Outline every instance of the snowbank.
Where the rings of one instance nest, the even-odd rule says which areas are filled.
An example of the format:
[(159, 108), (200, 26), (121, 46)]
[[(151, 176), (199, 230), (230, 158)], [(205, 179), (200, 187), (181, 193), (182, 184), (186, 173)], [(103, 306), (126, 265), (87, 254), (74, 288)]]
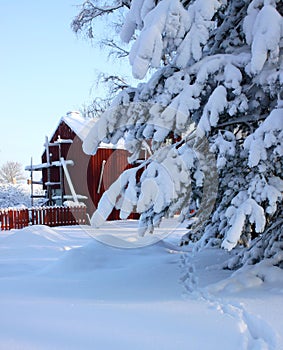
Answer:
[[(231, 254), (222, 250), (211, 249), (193, 254), (187, 246), (185, 252), (176, 245), (185, 228), (175, 229), (165, 240), (141, 248), (125, 249), (110, 246), (92, 237), (87, 226), (49, 228), (45, 226), (34, 226), (23, 229), (0, 233), (0, 348), (5, 350), (94, 349), (134, 349), (191, 350), (206, 349), (210, 350), (267, 349), (279, 350), (283, 348), (282, 329), (283, 325), (282, 308), (283, 287), (282, 270), (275, 270), (267, 264), (248, 269), (240, 274), (220, 269)], [(137, 224), (133, 221), (107, 222), (101, 235), (111, 234), (121, 241), (137, 233)], [(270, 276), (259, 283), (254, 282), (261, 276)]]

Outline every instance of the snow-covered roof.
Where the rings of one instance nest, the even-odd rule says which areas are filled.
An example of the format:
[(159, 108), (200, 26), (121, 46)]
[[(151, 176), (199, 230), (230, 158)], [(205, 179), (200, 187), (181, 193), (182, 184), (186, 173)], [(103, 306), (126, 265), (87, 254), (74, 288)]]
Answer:
[[(82, 117), (79, 112), (75, 111), (76, 112), (68, 112), (65, 117), (64, 115), (61, 119), (60, 122), (65, 122), (75, 133), (82, 141), (84, 141), (92, 127), (99, 120), (96, 118), (87, 119)], [(101, 142), (99, 148), (108, 148), (121, 149), (125, 149), (125, 145), (124, 140), (119, 140), (117, 144), (113, 145), (115, 144)]]

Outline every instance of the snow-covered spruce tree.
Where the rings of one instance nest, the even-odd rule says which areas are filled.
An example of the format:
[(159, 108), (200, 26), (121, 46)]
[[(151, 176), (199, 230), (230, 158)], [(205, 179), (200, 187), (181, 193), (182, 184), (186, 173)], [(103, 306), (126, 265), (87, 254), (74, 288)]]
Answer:
[[(140, 234), (152, 231), (162, 218), (180, 212), (182, 218), (186, 218), (192, 207), (196, 209), (197, 220), (183, 242), (193, 239), (199, 241), (198, 245), (218, 244), (229, 251), (238, 245), (248, 245), (252, 239), (253, 249), (235, 259), (233, 267), (244, 257), (245, 261), (255, 261), (267, 256), (278, 256), (278, 265), (283, 259), (282, 249), (283, 131), (283, 3), (279, 0), (156, 0), (134, 0), (130, 1), (114, 1), (111, 10), (128, 8), (120, 39), (131, 44), (129, 59), (134, 78), (148, 80), (133, 88), (127, 88), (115, 98), (110, 109), (105, 112), (89, 134), (84, 144), (85, 151), (91, 154), (95, 152), (101, 140), (114, 143), (123, 136), (132, 155), (131, 161), (137, 160), (141, 146), (150, 144), (152, 155), (140, 168), (147, 165), (141, 177), (137, 177), (135, 169), (124, 172), (119, 180), (114, 183), (106, 193), (92, 219), (93, 224), (99, 224), (108, 214), (114, 205), (120, 209), (123, 218), (135, 209), (140, 213)], [(104, 8), (98, 5), (99, 1), (88, 1), (87, 6), (96, 10), (84, 18), (81, 11), (81, 24), (92, 25), (92, 19), (105, 13), (111, 6)]]

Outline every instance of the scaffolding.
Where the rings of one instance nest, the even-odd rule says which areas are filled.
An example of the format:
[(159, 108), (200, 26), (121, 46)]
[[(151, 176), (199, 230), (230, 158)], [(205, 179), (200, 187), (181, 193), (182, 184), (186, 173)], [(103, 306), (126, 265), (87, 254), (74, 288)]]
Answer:
[[(45, 198), (44, 205), (64, 205), (64, 202), (68, 200), (72, 200), (76, 206), (79, 204), (79, 200), (84, 200), (88, 197), (77, 194), (74, 188), (68, 168), (69, 165), (74, 165), (74, 162), (71, 160), (66, 160), (62, 155), (62, 144), (70, 144), (74, 141), (67, 139), (63, 139), (59, 136), (55, 142), (49, 142), (47, 135), (44, 144), (46, 156), (46, 162), (38, 165), (33, 165), (33, 160), (31, 157), (31, 164), (25, 167), (25, 170), (30, 171), (30, 178), (29, 182), (31, 186), (31, 204), (33, 207), (35, 198)], [(34, 181), (34, 172), (39, 171), (43, 171), (45, 168), (47, 172), (47, 180), (44, 184), (43, 181)], [(59, 182), (51, 181), (51, 167), (59, 167)], [(40, 195), (34, 194), (34, 185), (41, 185), (46, 187), (46, 195)], [(58, 147), (58, 160), (52, 160), (52, 155), (50, 152), (50, 147), (54, 147), (52, 146)], [(64, 189), (64, 174), (70, 189), (71, 195), (66, 195)], [(59, 192), (55, 193), (54, 187), (59, 186)]]

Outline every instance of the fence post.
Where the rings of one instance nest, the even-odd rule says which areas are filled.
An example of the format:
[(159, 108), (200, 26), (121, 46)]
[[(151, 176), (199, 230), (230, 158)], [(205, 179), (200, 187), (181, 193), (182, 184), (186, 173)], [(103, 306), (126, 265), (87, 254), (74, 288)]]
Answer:
[(2, 214), (1, 222), (2, 221), (1, 225), (1, 229), (3, 230), (7, 230), (8, 228), (7, 221), (8, 223), (7, 210), (4, 209), (4, 211), (3, 209), (1, 214)]
[(53, 207), (52, 209), (51, 218), (53, 228), (55, 226), (57, 226), (57, 207)]
[(75, 225), (79, 225), (81, 220), (81, 206), (76, 206), (74, 214), (75, 221)]
[(55, 221), (57, 226), (61, 226), (62, 216), (61, 211), (61, 207), (56, 207), (55, 210), (54, 214), (55, 218), (54, 216), (54, 221)]
[(72, 225), (76, 225), (77, 223), (77, 208), (79, 207), (75, 206), (71, 208), (70, 209), (72, 216)]
[(23, 209), (19, 209), (21, 210), (17, 210), (17, 216), (16, 221), (17, 227), (15, 228), (23, 228)]
[(9, 222), (9, 211), (7, 211), (9, 210), (5, 211), (5, 222), (6, 220), (5, 225), (5, 229), (8, 230), (10, 229)]
[(66, 219), (64, 218), (66, 218), (65, 211), (65, 207), (63, 207), (61, 206), (58, 211), (58, 217), (59, 225), (62, 226), (63, 226)]
[(61, 215), (61, 220), (60, 222), (61, 226), (66, 225), (68, 217), (67, 214), (67, 208), (65, 207), (61, 207), (60, 213)]
[(44, 210), (44, 222), (43, 220), (44, 225), (50, 225), (50, 209), (49, 207), (45, 207)]
[(54, 213), (54, 211), (57, 209), (52, 207), (50, 208), (49, 209), (49, 226), (51, 227), (55, 226)]
[(30, 210), (26, 209), (24, 211), (24, 225), (25, 227), (29, 226), (29, 211)]
[(1, 230), (4, 230), (4, 214), (2, 210), (0, 212), (0, 220), (1, 228), (0, 226)]
[(15, 229), (18, 229), (19, 227), (19, 211), (17, 208), (16, 210), (12, 210), (13, 216), (13, 224)]
[(14, 227), (14, 222), (13, 218), (14, 220), (13, 215), (13, 210), (9, 209), (11, 210), (8, 210), (8, 229), (13, 229)]
[(67, 225), (71, 225), (71, 218), (70, 207), (65, 208), (67, 209)]
[(78, 206), (75, 206), (73, 211), (70, 207), (71, 211), (70, 209), (72, 216), (72, 224), (75, 225), (77, 224), (77, 216)]
[(75, 206), (74, 210), (72, 212), (73, 224), (76, 225), (78, 224), (78, 208), (80, 207), (76, 206)]

